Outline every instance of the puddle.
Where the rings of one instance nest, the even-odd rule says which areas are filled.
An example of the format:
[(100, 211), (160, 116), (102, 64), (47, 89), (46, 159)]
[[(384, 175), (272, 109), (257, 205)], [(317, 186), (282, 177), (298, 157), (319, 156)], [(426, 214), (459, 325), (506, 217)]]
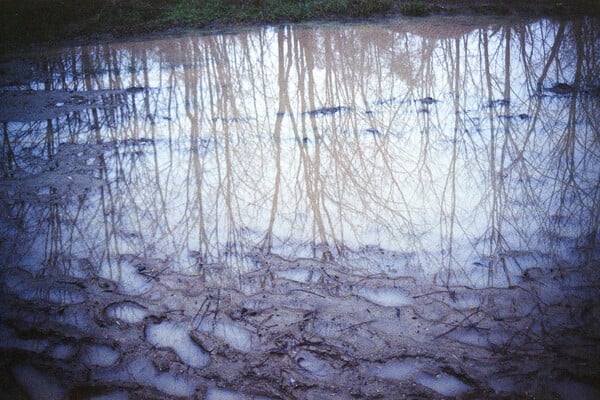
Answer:
[(7, 86), (0, 88), (0, 302), (0, 344), (8, 391), (33, 397), (150, 398), (205, 396), (210, 399), (247, 398), (406, 398), (483, 397), (595, 398), (600, 370), (600, 267), (600, 144), (598, 140), (600, 25), (595, 18), (552, 19), (437, 17), (350, 24), (291, 25), (246, 29), (226, 34), (207, 34), (61, 48), (9, 60)]

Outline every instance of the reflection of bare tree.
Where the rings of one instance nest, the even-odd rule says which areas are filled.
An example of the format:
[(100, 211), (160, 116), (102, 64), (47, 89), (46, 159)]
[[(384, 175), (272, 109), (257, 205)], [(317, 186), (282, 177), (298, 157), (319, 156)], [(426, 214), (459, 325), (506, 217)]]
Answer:
[[(512, 283), (517, 250), (540, 249), (534, 238), (543, 231), (597, 240), (598, 222), (597, 127), (592, 123), (598, 106), (585, 100), (583, 91), (564, 96), (532, 96), (558, 82), (569, 82), (575, 89), (590, 85), (590, 76), (597, 67), (597, 34), (589, 21), (573, 23), (540, 21), (525, 25), (483, 28), (449, 38), (419, 36), (382, 27), (313, 30), (291, 27), (219, 36), (183, 37), (171, 42), (107, 45), (71, 49), (38, 65), (47, 77), (44, 90), (109, 90), (98, 103), (64, 117), (30, 124), (21, 131), (9, 123), (3, 123), (2, 169), (8, 178), (19, 164), (32, 173), (43, 169), (24, 154), (35, 154), (45, 162), (58, 152), (61, 143), (81, 143), (101, 149), (94, 175), (102, 184), (79, 199), (75, 218), (69, 218), (72, 199), (51, 209), (47, 242), (54, 258), (74, 243), (83, 242), (100, 262), (113, 263), (123, 254), (197, 268), (213, 262), (232, 263), (254, 246), (287, 256), (311, 246), (314, 256), (351, 257), (356, 251), (375, 248), (418, 254), (418, 264), (436, 265), (441, 281), (447, 286), (478, 269), (484, 270), (488, 284)], [(549, 222), (547, 215), (558, 217), (570, 220), (568, 227)], [(33, 140), (29, 130), (43, 134)], [(566, 232), (580, 226), (581, 233)]]

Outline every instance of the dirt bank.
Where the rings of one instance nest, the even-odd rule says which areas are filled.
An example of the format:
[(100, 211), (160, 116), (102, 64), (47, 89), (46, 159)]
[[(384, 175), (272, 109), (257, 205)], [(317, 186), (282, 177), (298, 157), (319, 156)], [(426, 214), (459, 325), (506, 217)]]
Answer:
[(427, 0), (423, 1), (391, 0), (366, 1), (362, 0), (295, 1), (275, 2), (268, 0), (223, 0), (215, 2), (164, 0), (151, 0), (140, 2), (127, 0), (79, 1), (74, 4), (67, 0), (58, 8), (56, 2), (27, 0), (18, 2), (3, 0), (0, 4), (0, 54), (38, 45), (48, 46), (67, 41), (81, 43), (105, 41), (117, 37), (133, 37), (139, 35), (175, 33), (190, 29), (214, 30), (219, 29), (229, 29), (233, 26), (272, 24), (313, 20), (344, 21), (402, 16), (419, 17), (434, 15), (505, 15), (550, 16), (561, 17), (600, 14), (600, 3), (594, 0), (567, 0), (560, 2), (549, 0), (531, 2), (483, 0)]

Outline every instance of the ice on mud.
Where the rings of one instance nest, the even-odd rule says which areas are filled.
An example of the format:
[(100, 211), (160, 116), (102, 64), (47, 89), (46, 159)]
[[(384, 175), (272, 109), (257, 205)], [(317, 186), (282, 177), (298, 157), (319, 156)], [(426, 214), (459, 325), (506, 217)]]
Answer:
[(472, 390), (471, 386), (466, 384), (456, 377), (445, 373), (441, 373), (434, 376), (424, 372), (422, 372), (416, 376), (414, 381), (444, 396), (458, 396)]
[(363, 288), (358, 291), (358, 295), (373, 303), (386, 307), (397, 307), (408, 306), (413, 303), (412, 298), (403, 291), (395, 288)]
[(148, 342), (158, 347), (167, 347), (172, 348), (179, 357), (184, 363), (197, 368), (202, 367), (208, 364), (210, 357), (198, 346), (194, 343), (190, 337), (189, 332), (184, 326), (168, 322), (163, 322), (159, 324), (149, 325), (146, 329), (146, 338)]

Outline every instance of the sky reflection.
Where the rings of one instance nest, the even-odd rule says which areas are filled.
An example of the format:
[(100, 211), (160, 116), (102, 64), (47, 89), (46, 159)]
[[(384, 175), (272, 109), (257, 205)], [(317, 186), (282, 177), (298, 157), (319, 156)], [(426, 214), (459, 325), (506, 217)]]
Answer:
[[(408, 271), (443, 284), (509, 285), (527, 270), (561, 264), (576, 265), (597, 256), (600, 176), (598, 118), (599, 31), (591, 18), (560, 23), (548, 20), (495, 24), (482, 21), (450, 27), (440, 18), (427, 30), (408, 22), (340, 26), (336, 25), (266, 28), (225, 35), (189, 36), (165, 40), (66, 48), (32, 61), (32, 78), (24, 85), (35, 91), (68, 91), (66, 104), (54, 103), (58, 116), (37, 121), (35, 117), (3, 122), (1, 201), (2, 211), (1, 253), (5, 264), (75, 275), (89, 261), (107, 274), (124, 259), (161, 259), (180, 272), (198, 273), (200, 267), (223, 262), (234, 270), (251, 268), (253, 253), (272, 253), (286, 258), (311, 257), (333, 260), (359, 272), (396, 276)], [(94, 100), (76, 96), (96, 90)]]

